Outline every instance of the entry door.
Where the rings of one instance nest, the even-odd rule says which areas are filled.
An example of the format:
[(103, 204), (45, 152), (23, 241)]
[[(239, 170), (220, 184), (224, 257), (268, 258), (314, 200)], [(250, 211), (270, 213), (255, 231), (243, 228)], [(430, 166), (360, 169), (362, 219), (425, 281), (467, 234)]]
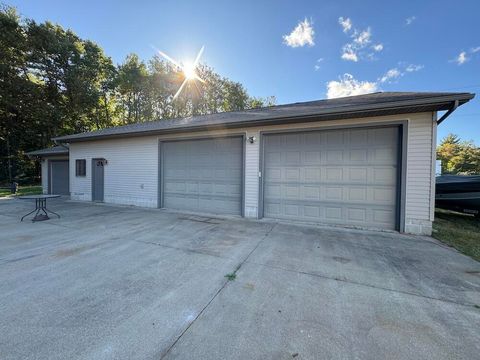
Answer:
[(93, 159), (92, 162), (92, 201), (104, 202), (104, 171), (105, 159)]
[(162, 178), (162, 206), (167, 208), (210, 213), (242, 215), (243, 173), (243, 136), (234, 137), (215, 138), (166, 142), (162, 143)]
[(294, 133), (273, 134), (264, 136), (264, 213), (265, 217), (374, 228), (393, 229), (397, 228), (397, 205), (399, 149), (399, 127), (379, 127), (377, 128), (362, 128)]
[(51, 167), (50, 176), (51, 177), (50, 184), (50, 193), (52, 194), (65, 195), (69, 195), (69, 160), (62, 161), (50, 160)]

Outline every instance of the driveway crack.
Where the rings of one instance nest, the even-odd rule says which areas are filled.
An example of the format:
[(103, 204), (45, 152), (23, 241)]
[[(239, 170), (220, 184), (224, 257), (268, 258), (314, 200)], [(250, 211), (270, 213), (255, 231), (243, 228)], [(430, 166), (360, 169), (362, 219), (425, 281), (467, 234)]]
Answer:
[[(201, 310), (197, 315), (188, 325), (175, 340), (166, 350), (161, 356), (160, 360), (164, 359), (170, 352), (182, 337), (205, 311), (216, 298), (226, 287), (230, 280), (224, 280), (221, 286), (216, 292), (213, 296)], [(273, 224), (269, 230), (265, 234), (258, 242), (255, 246), (237, 266), (234, 272), (235, 274), (241, 268), (243, 264), (247, 262), (248, 259), (259, 246), (270, 234), (273, 230), (276, 225), (277, 224)]]
[(432, 300), (468, 307), (473, 307), (477, 308), (478, 305), (471, 303), (463, 303), (448, 299), (443, 298), (439, 298), (408, 291), (401, 290), (397, 290), (380, 286), (350, 280), (346, 278), (334, 277), (329, 276), (320, 274), (311, 273), (303, 271), (288, 269), (277, 266), (268, 265), (254, 262), (247, 262), (254, 265), (255, 265), (288, 272), (329, 280), (360, 286), (371, 288), (379, 290), (417, 297)]
[(233, 260), (232, 258), (218, 255), (209, 252), (191, 249), (172, 246), (167, 245), (159, 243), (141, 240), (133, 240), (136, 242), (166, 248), (183, 252), (192, 253), (202, 255), (210, 256), (218, 258), (225, 259)]

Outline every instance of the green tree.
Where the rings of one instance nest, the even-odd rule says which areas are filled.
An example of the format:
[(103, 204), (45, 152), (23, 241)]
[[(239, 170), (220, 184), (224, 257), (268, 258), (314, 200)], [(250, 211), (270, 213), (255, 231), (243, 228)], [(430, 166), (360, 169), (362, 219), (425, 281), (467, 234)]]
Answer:
[(41, 24), (20, 18), (13, 7), (2, 6), (0, 10), (0, 165), (0, 181), (30, 179), (38, 172), (38, 168), (34, 162), (25, 157), (25, 152), (50, 145), (53, 136), (105, 127), (111, 124), (111, 115), (104, 110), (112, 111), (111, 98), (106, 92), (110, 92), (115, 69), (111, 61), (96, 44), (81, 39), (71, 31), (48, 22)]
[(31, 181), (38, 177), (39, 169), (36, 163), (25, 156), (25, 152), (52, 145), (51, 138), (56, 136), (99, 129), (112, 126), (140, 122), (183, 117), (254, 108), (274, 104), (275, 98), (252, 98), (241, 84), (221, 76), (208, 66), (200, 65), (197, 70), (203, 82), (189, 81), (179, 97), (174, 100), (174, 96), (184, 80), (184, 74), (157, 56), (145, 63), (135, 54), (128, 55), (122, 64), (114, 66), (111, 60), (97, 44), (79, 37), (71, 30), (50, 22), (39, 23), (19, 16), (14, 8), (0, 5), (0, 182), (16, 180)]
[(437, 157), (442, 163), (442, 174), (459, 174), (463, 175), (480, 174), (480, 148), (476, 147), (472, 141), (462, 141), (456, 134), (448, 134), (441, 142), (437, 149)]

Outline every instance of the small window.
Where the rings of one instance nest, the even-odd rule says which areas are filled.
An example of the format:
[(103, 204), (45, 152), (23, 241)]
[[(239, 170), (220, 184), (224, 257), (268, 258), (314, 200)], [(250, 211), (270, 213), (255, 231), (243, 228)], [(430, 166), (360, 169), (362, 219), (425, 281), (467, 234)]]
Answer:
[(86, 160), (84, 159), (77, 159), (76, 162), (76, 176), (86, 176)]

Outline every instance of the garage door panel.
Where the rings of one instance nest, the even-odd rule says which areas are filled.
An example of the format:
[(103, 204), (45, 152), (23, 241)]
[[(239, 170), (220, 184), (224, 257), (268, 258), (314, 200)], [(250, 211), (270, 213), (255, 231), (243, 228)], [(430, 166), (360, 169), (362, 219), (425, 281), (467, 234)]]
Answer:
[[(264, 216), (269, 217), (287, 219), (394, 229), (396, 224), (397, 173), (398, 153), (398, 127), (377, 129), (353, 129), (290, 134), (266, 135), (264, 139)], [(297, 154), (295, 164), (289, 161), (294, 159), (293, 154)]]
[(243, 156), (243, 137), (232, 137), (230, 138), (222, 138), (165, 142), (162, 147), (163, 169), (162, 173), (163, 189), (163, 207), (182, 210), (241, 215), (242, 193)]
[(343, 163), (344, 159), (344, 150), (327, 150), (327, 164), (339, 164)]
[(373, 168), (373, 180), (375, 184), (388, 185), (393, 185), (396, 183), (397, 173), (397, 169), (394, 167), (377, 167)]
[(348, 179), (350, 182), (354, 182), (367, 183), (368, 181), (368, 168), (366, 167), (350, 167), (352, 168), (347, 168), (348, 175)]
[(316, 182), (320, 181), (321, 177), (321, 169), (317, 167), (306, 167), (304, 171), (304, 178), (305, 182)]
[(343, 177), (344, 171), (343, 173), (343, 168), (327, 167), (326, 169), (325, 167), (326, 179), (329, 182), (335, 182), (335, 183), (343, 181)]
[(349, 134), (350, 146), (354, 147), (355, 146), (364, 146), (368, 145), (369, 139), (368, 134), (369, 136), (369, 134), (368, 130), (360, 130), (358, 129), (354, 131), (350, 131)]
[(350, 163), (366, 163), (368, 160), (368, 149), (362, 148), (358, 149), (353, 149), (349, 151), (349, 159)]

